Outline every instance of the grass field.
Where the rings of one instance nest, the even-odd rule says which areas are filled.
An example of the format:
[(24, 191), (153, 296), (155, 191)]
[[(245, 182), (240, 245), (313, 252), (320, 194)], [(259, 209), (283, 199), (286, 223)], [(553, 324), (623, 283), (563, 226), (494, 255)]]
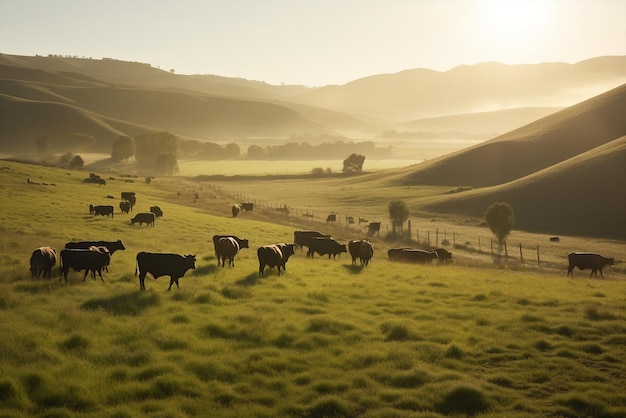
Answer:
[[(107, 181), (106, 187), (81, 182), (88, 174), (2, 161), (0, 165), (0, 314), (2, 318), (0, 346), (0, 416), (169, 417), (430, 417), (451, 416), (512, 417), (622, 417), (626, 415), (624, 388), (626, 340), (626, 277), (620, 265), (605, 269), (605, 279), (588, 278), (588, 272), (575, 271), (575, 278), (567, 277), (558, 258), (565, 248), (554, 249), (553, 263), (540, 269), (523, 265), (495, 266), (473, 252), (454, 251), (456, 264), (419, 266), (387, 262), (386, 246), (396, 245), (376, 237), (374, 261), (367, 267), (353, 266), (345, 253), (340, 259), (307, 258), (299, 251), (289, 261), (284, 276), (272, 272), (258, 278), (257, 246), (293, 240), (293, 231), (313, 226), (328, 227), (342, 242), (359, 233), (343, 225), (326, 226), (314, 219), (308, 225), (302, 217), (280, 218), (267, 209), (230, 217), (231, 197), (203, 182), (181, 178), (155, 179), (149, 186), (140, 178), (129, 184), (119, 178)], [(123, 240), (127, 250), (115, 253), (104, 281), (82, 280), (82, 274), (71, 272), (67, 282), (59, 281), (56, 267), (51, 280), (31, 278), (27, 267), (30, 254), (37, 246), (50, 245), (60, 250), (68, 240)], [(140, 292), (135, 270), (135, 254), (140, 251), (169, 252), (197, 255), (197, 265), (168, 293), (168, 277), (146, 281), (147, 292)], [(117, 206), (121, 190), (137, 192), (136, 213), (158, 203), (165, 213), (154, 228), (131, 226)], [(217, 267), (211, 235), (231, 233), (250, 240), (250, 248), (241, 250), (232, 268)], [(309, 183), (296, 204), (331, 207), (331, 187), (351, 188), (328, 179)], [(335, 206), (346, 213), (351, 204), (363, 206), (368, 197), (356, 184)], [(269, 181), (266, 187), (240, 190), (279, 203), (278, 184)], [(115, 204), (114, 219), (88, 215), (88, 204)], [(621, 255), (625, 244), (595, 240), (587, 244), (602, 251), (616, 248)], [(372, 190), (372, 200), (383, 202), (396, 192)], [(250, 187), (231, 182), (220, 185), (231, 190)], [(587, 241), (581, 237), (567, 237), (577, 245)], [(412, 188), (412, 194), (429, 192)]]

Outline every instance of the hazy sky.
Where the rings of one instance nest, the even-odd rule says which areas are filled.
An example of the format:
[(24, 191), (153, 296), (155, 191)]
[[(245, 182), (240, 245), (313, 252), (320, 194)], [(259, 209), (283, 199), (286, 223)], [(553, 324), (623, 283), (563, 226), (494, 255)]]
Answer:
[(104, 57), (147, 63), (167, 71), (174, 69), (177, 74), (210, 74), (264, 81), (273, 84), (301, 84), (311, 86), (342, 84), (366, 76), (415, 68), (427, 68), (444, 71), (459, 65), (490, 61), (497, 61), (508, 64), (562, 61), (572, 63), (601, 55), (626, 55), (626, 0), (174, 0), (0, 0), (0, 52), (19, 55), (67, 55), (99, 59)]

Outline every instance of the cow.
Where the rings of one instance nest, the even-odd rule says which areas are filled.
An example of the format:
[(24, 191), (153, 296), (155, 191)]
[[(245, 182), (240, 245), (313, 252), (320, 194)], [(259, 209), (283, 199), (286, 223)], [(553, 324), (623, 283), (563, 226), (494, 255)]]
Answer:
[[(108, 272), (108, 267), (110, 263), (111, 254), (107, 247), (103, 246), (90, 246), (88, 249), (91, 251), (96, 251), (104, 254), (108, 254), (108, 262), (104, 265), (103, 269), (107, 272)], [(95, 272), (92, 272), (94, 276), (95, 276)]]
[(158, 206), (151, 206), (150, 208), (150, 212), (154, 214), (156, 218), (158, 218), (163, 216), (163, 212), (161, 208)]
[[(96, 205), (98, 206), (93, 206), (93, 215), (96, 216), (96, 215), (105, 216), (113, 218), (114, 216), (114, 209), (112, 205)], [(91, 207), (90, 205), (90, 209), (91, 211)]]
[(147, 226), (154, 226), (155, 222), (155, 217), (154, 213), (149, 212), (147, 213), (139, 213), (137, 214), (130, 220), (131, 224), (139, 223), (141, 225), (146, 222)]
[(34, 278), (38, 278), (42, 275), (50, 280), (52, 266), (53, 268), (57, 261), (57, 254), (56, 249), (46, 246), (35, 249), (32, 254), (30, 260), (30, 266), (31, 276)]
[(217, 255), (218, 265), (219, 266), (221, 261), (221, 266), (224, 267), (227, 259), (229, 266), (234, 266), (234, 259), (235, 255), (239, 252), (240, 248), (238, 242), (234, 238), (230, 237), (224, 237), (220, 238), (216, 246), (216, 251)]
[(156, 280), (161, 276), (170, 276), (170, 282), (168, 292), (174, 283), (179, 287), (179, 278), (183, 277), (188, 269), (195, 269), (196, 255), (188, 255), (182, 256), (178, 254), (162, 253), (157, 253), (139, 252), (136, 257), (136, 268), (135, 275), (139, 274), (140, 290), (146, 290), (145, 285), (145, 278), (148, 273)]
[(131, 209), (131, 205), (129, 201), (125, 200), (120, 202), (119, 206), (122, 213), (129, 213)]
[(403, 261), (403, 253), (406, 249), (407, 250), (411, 248), (404, 247), (402, 248), (392, 248), (387, 251), (388, 257), (390, 261)]
[(598, 254), (582, 252), (573, 252), (568, 254), (569, 267), (568, 268), (568, 277), (570, 274), (573, 278), (573, 269), (577, 266), (580, 270), (591, 269), (591, 277), (599, 271), (602, 278), (603, 278), (603, 268), (607, 265), (614, 265), (614, 258), (608, 258)]
[(257, 249), (257, 253), (259, 262), (259, 275), (263, 278), (265, 266), (272, 268), (277, 267), (279, 277), (281, 273), (281, 268), (286, 271), (286, 263), (291, 255), (294, 255), (296, 244), (287, 244), (281, 243), (277, 244), (260, 247)]
[(388, 254), (389, 260), (394, 261), (402, 261), (406, 262), (424, 264), (431, 263), (433, 260), (438, 259), (438, 254), (434, 251), (427, 251), (418, 249), (406, 248), (393, 248), (388, 250)]
[(439, 261), (439, 263), (445, 264), (452, 263), (452, 253), (451, 253), (447, 250), (443, 248), (438, 248), (434, 250), (437, 254)]
[(89, 213), (90, 215), (94, 215), (95, 213), (95, 209), (93, 208), (95, 208), (93, 204), (90, 204), (89, 207)]
[(336, 220), (336, 214), (329, 214), (326, 219), (327, 224), (328, 223), (331, 222), (335, 222)]
[(348, 248), (352, 258), (352, 264), (355, 264), (357, 259), (359, 259), (361, 265), (367, 265), (373, 256), (374, 250), (372, 244), (367, 240), (351, 240), (348, 244)]
[(117, 250), (125, 250), (125, 247), (121, 240), (120, 240), (110, 242), (108, 241), (91, 241), (69, 242), (65, 244), (65, 249), (88, 249), (93, 246), (96, 247), (106, 247), (112, 256)]
[(372, 222), (368, 224), (367, 229), (368, 227), (367, 235), (371, 237), (372, 236), (376, 235), (380, 235), (380, 230), (381, 222)]
[(241, 211), (241, 206), (236, 204), (234, 205), (232, 205), (231, 209), (233, 219), (234, 218), (238, 216), (238, 215)]
[(218, 243), (221, 238), (232, 238), (237, 241), (240, 250), (245, 248), (249, 248), (249, 240), (247, 239), (242, 239), (234, 235), (214, 235), (212, 238), (214, 245), (215, 253), (217, 257), (218, 252), (217, 251)]
[(310, 239), (318, 237), (331, 238), (331, 235), (323, 234), (317, 231), (307, 230), (303, 231), (294, 231), (294, 243), (301, 248), (304, 246), (308, 246)]
[(328, 255), (329, 260), (332, 254), (333, 258), (347, 251), (346, 245), (338, 242), (331, 238), (320, 237), (316, 237), (309, 240), (308, 247), (307, 256), (313, 258), (315, 253), (317, 253), (321, 256)]
[(254, 204), (252, 203), (241, 203), (240, 206), (243, 211), (252, 211), (254, 206)]
[(132, 209), (136, 203), (136, 196), (135, 192), (121, 192), (121, 199), (124, 200), (128, 201), (130, 204), (130, 211), (132, 211)]
[(78, 271), (85, 270), (83, 281), (85, 281), (87, 275), (90, 271), (94, 280), (96, 271), (103, 282), (102, 269), (110, 263), (110, 253), (105, 253), (98, 251), (93, 251), (89, 249), (66, 249), (68, 248), (62, 250), (60, 254), (61, 262), (60, 276), (62, 281), (63, 277), (67, 281), (67, 275), (70, 269)]

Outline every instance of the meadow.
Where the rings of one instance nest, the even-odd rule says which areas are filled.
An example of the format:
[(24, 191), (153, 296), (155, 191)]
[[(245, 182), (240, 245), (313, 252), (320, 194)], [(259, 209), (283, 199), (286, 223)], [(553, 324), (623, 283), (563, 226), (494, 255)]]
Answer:
[[(0, 417), (81, 417), (204, 417), (437, 417), (448, 416), (513, 417), (622, 417), (626, 415), (624, 388), (626, 340), (626, 277), (620, 265), (605, 269), (605, 279), (589, 278), (587, 270), (568, 278), (558, 258), (564, 248), (554, 249), (553, 264), (543, 268), (497, 265), (456, 250), (454, 265), (411, 265), (388, 262), (385, 250), (396, 243), (374, 238), (375, 256), (369, 267), (354, 266), (346, 253), (338, 259), (308, 258), (300, 250), (289, 260), (285, 274), (278, 276), (274, 270), (260, 279), (255, 249), (261, 245), (293, 241), (293, 230), (311, 227), (330, 228), (343, 241), (361, 234), (342, 225), (307, 224), (303, 217), (281, 218), (271, 211), (254, 211), (233, 219), (228, 211), (233, 200), (224, 190), (237, 190), (279, 202), (278, 182), (266, 181), (263, 188), (226, 181), (216, 188), (197, 180), (181, 178), (153, 179), (112, 177), (105, 187), (81, 182), (89, 173), (1, 161), (0, 166), (0, 308), (2, 338), (0, 342)], [(68, 240), (123, 240), (127, 250), (116, 252), (102, 282), (71, 271), (67, 282), (58, 280), (58, 264), (51, 279), (31, 279), (27, 264), (32, 250), (47, 244), (60, 250)], [(141, 293), (135, 271), (135, 255), (141, 251), (196, 254), (197, 264), (170, 292), (168, 277), (146, 281), (147, 291)], [(351, 192), (334, 203), (336, 209), (347, 212), (350, 205), (363, 205), (369, 197), (356, 186), (330, 179), (310, 183), (294, 204), (331, 208), (330, 186)], [(132, 226), (117, 206), (121, 191), (137, 192), (136, 213), (158, 204), (165, 212), (154, 228)], [(250, 240), (250, 248), (240, 251), (232, 268), (218, 267), (210, 237), (228, 232)], [(427, 194), (429, 190), (381, 188), (372, 199), (379, 205), (395, 193)], [(89, 216), (88, 204), (113, 204), (116, 208), (114, 219)], [(624, 243), (593, 241), (595, 248), (623, 250)], [(583, 243), (583, 237), (571, 237), (572, 242)]]

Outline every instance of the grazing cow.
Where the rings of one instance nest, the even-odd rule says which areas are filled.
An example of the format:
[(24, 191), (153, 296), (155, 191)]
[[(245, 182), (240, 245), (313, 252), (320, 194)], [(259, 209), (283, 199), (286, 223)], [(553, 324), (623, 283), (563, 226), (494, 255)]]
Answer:
[(553, 242), (560, 242), (560, 237), (556, 236), (552, 236), (554, 237), (550, 237), (550, 241)]
[(332, 254), (333, 258), (347, 251), (346, 245), (338, 242), (331, 238), (316, 237), (309, 240), (308, 247), (307, 256), (313, 258), (315, 253), (317, 253), (321, 256), (328, 255), (329, 260)]
[(440, 263), (446, 264), (451, 263), (452, 263), (452, 253), (451, 253), (447, 250), (443, 248), (438, 248), (434, 250), (437, 254)]
[(367, 265), (373, 256), (374, 251), (371, 243), (367, 240), (351, 240), (348, 244), (348, 248), (352, 258), (352, 263), (355, 264), (357, 259), (359, 259), (361, 265)]
[(234, 235), (214, 235), (212, 238), (214, 245), (215, 252), (216, 256), (218, 255), (218, 251), (217, 249), (219, 240), (222, 238), (232, 238), (237, 241), (240, 250), (245, 248), (249, 248), (249, 240), (247, 239), (242, 239)]
[(406, 262), (424, 264), (431, 263), (433, 259), (438, 259), (438, 254), (434, 251), (427, 251), (418, 249), (406, 248), (393, 248), (388, 250), (388, 256), (390, 260), (395, 261), (402, 261)]
[(131, 224), (139, 223), (141, 225), (146, 222), (147, 226), (153, 226), (154, 228), (155, 221), (155, 217), (154, 213), (148, 212), (150, 213), (139, 213), (134, 216), (131, 220)]
[(120, 240), (110, 242), (108, 241), (90, 241), (70, 242), (66, 243), (65, 248), (70, 249), (88, 249), (93, 246), (98, 247), (105, 247), (110, 253), (112, 255), (118, 250), (125, 250), (125, 246), (123, 244), (121, 240)]
[(281, 268), (286, 271), (286, 263), (291, 255), (293, 255), (295, 250), (296, 244), (277, 244), (265, 246), (258, 248), (257, 252), (259, 263), (259, 274), (263, 278), (265, 266), (272, 268), (277, 267), (279, 276), (281, 273)]
[(90, 204), (89, 207), (89, 213), (90, 215), (94, 215), (95, 213), (95, 209), (93, 208), (95, 208), (93, 204)]
[(237, 215), (241, 212), (241, 208), (239, 205), (235, 204), (236, 205), (232, 205), (231, 212), (232, 210), (232, 216), (233, 218), (239, 216)]
[(309, 246), (309, 241), (314, 238), (319, 237), (327, 238), (331, 238), (331, 235), (323, 234), (317, 231), (294, 231), (294, 243), (302, 248), (304, 246)]
[(327, 224), (328, 223), (331, 222), (335, 222), (336, 220), (336, 214), (329, 214), (326, 219)]
[(216, 248), (218, 262), (218, 266), (221, 261), (221, 266), (224, 267), (227, 259), (228, 259), (229, 266), (234, 266), (234, 259), (235, 255), (239, 252), (240, 248), (238, 242), (234, 238), (230, 237), (219, 238)]
[(368, 230), (367, 235), (369, 236), (380, 235), (380, 230), (381, 222), (372, 222), (367, 225)]
[(570, 274), (573, 278), (573, 269), (577, 266), (580, 270), (591, 269), (591, 273), (590, 277), (597, 273), (598, 270), (603, 279), (603, 268), (607, 265), (614, 265), (614, 258), (608, 258), (597, 254), (581, 252), (568, 253), (569, 268), (568, 266), (568, 277)]
[(132, 211), (132, 208), (135, 206), (136, 202), (136, 196), (135, 192), (121, 192), (121, 199), (124, 200), (128, 201), (130, 204), (130, 211)]
[(129, 201), (125, 200), (120, 202), (119, 206), (122, 213), (129, 213), (131, 209), (131, 205)]
[(85, 281), (87, 275), (90, 271), (94, 280), (96, 271), (103, 282), (102, 269), (110, 263), (110, 253), (105, 253), (98, 251), (92, 251), (88, 249), (66, 249), (68, 248), (62, 250), (60, 254), (61, 262), (60, 276), (66, 280), (70, 268), (77, 271), (86, 270), (82, 281)]
[(30, 266), (31, 276), (34, 278), (39, 278), (43, 273), (43, 277), (50, 279), (52, 267), (56, 264), (57, 258), (56, 249), (48, 246), (36, 248), (33, 252), (30, 259)]
[[(94, 217), (96, 215), (105, 216), (113, 218), (114, 216), (114, 209), (112, 205), (96, 205), (98, 206), (93, 206), (93, 213)], [(91, 211), (91, 207), (90, 205), (90, 209)]]
[(150, 212), (154, 214), (156, 218), (161, 217), (163, 216), (163, 212), (159, 206), (151, 206), (150, 208)]
[(243, 211), (252, 211), (254, 206), (254, 204), (252, 203), (241, 203), (240, 206)]
[(145, 278), (148, 273), (156, 280), (161, 276), (170, 276), (170, 282), (168, 290), (170, 290), (174, 282), (179, 289), (179, 278), (183, 277), (188, 269), (195, 269), (196, 255), (187, 255), (183, 256), (176, 254), (139, 252), (136, 257), (136, 267), (135, 276), (139, 271), (140, 290), (146, 290), (145, 285)]

